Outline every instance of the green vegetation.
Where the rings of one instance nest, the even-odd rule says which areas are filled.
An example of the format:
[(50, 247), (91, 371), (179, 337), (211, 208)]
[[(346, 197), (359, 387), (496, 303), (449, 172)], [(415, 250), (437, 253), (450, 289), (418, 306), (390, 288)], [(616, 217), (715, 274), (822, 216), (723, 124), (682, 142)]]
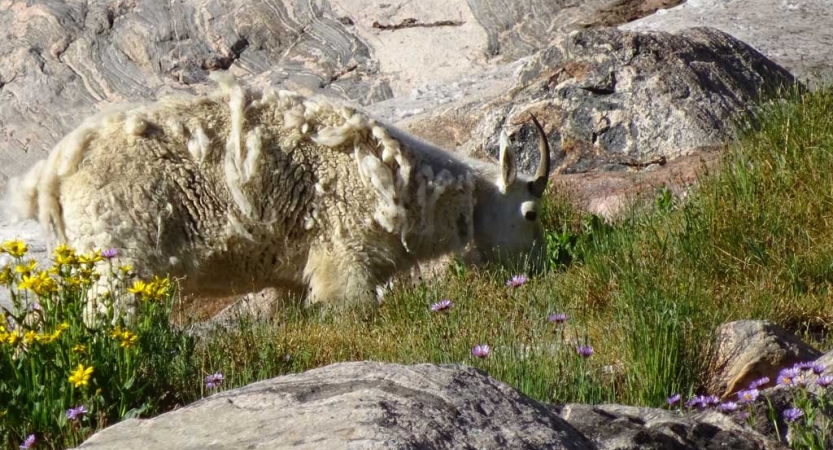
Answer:
[[(791, 329), (825, 351), (833, 347), (829, 334), (833, 316), (830, 289), (833, 278), (833, 101), (833, 91), (823, 90), (767, 105), (756, 125), (743, 131), (738, 142), (728, 147), (719, 170), (705, 177), (683, 203), (664, 190), (615, 224), (574, 212), (566, 199), (552, 198), (544, 215), (550, 263), (548, 271), (506, 284), (516, 274), (501, 268), (474, 269), (456, 261), (445, 277), (392, 291), (378, 311), (304, 309), (292, 303), (272, 318), (243, 319), (236, 325), (191, 337), (168, 321), (177, 293), (162, 279), (143, 284), (131, 278), (128, 270), (110, 269), (119, 274), (111, 290), (141, 297), (137, 321), (128, 325), (111, 316), (95, 329), (86, 328), (81, 316), (81, 300), (94, 278), (90, 264), (77, 258), (50, 272), (25, 271), (28, 264), (19, 242), (4, 243), (4, 251), (19, 258), (0, 272), (0, 281), (16, 293), (15, 327), (6, 326), (0, 337), (0, 435), (13, 449), (34, 432), (37, 448), (62, 448), (76, 443), (100, 426), (134, 415), (151, 415), (211, 393), (203, 378), (214, 373), (224, 374), (220, 389), (341, 361), (364, 359), (404, 363), (462, 363), (478, 367), (538, 400), (549, 402), (612, 402), (662, 407), (671, 393), (703, 394), (702, 383), (709, 369), (709, 343), (716, 325), (738, 319), (769, 319)], [(70, 378), (80, 365), (94, 368), (87, 385), (77, 385)], [(489, 345), (489, 356), (475, 357), (471, 350), (481, 344)], [(67, 410), (83, 405), (89, 411), (69, 420)], [(431, 304), (450, 299), (451, 306), (433, 312)], [(593, 356), (578, 355), (577, 346), (592, 346)], [(86, 346), (85, 354), (72, 350), (78, 344)], [(40, 309), (31, 309), (37, 297)], [(102, 256), (81, 255), (88, 260)]]

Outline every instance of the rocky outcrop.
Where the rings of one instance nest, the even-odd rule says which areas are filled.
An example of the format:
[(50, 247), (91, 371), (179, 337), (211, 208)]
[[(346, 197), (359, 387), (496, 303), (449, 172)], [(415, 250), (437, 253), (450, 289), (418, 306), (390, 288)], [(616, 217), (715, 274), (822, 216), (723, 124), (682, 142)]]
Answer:
[(148, 450), (177, 448), (183, 450), (259, 448), (282, 449), (286, 448), (301, 449), (518, 448), (579, 450), (595, 448), (590, 442), (550, 409), (525, 397), (513, 389), (472, 368), (427, 365), (405, 366), (367, 362), (337, 364), (295, 375), (288, 375), (217, 394), (181, 409), (147, 420), (127, 420), (100, 432), (81, 445), (79, 449)]
[(528, 142), (522, 167), (534, 171), (536, 160), (531, 126), (524, 124), (531, 112), (547, 125), (558, 173), (572, 173), (596, 170), (632, 170), (705, 149), (717, 149), (734, 137), (735, 121), (748, 119), (751, 106), (760, 96), (793, 85), (792, 75), (747, 45), (722, 32), (707, 28), (698, 28), (675, 33), (635, 33), (606, 29), (579, 31), (558, 39), (546, 49), (529, 58), (519, 71), (515, 83), (508, 93), (491, 102), (485, 114), (472, 131), (472, 138), (464, 147), (474, 153), (485, 152), (495, 155), (499, 130), (507, 125), (521, 130), (515, 135), (523, 142)]
[(833, 13), (828, 0), (756, 0), (752, 2), (741, 0), (697, 0), (687, 2), (678, 6), (620, 26), (623, 29), (634, 31), (664, 31), (675, 32), (693, 27), (706, 26), (717, 28), (749, 44), (812, 86), (833, 82), (833, 26)]
[(558, 408), (562, 417), (597, 445), (598, 450), (650, 449), (655, 450), (689, 450), (718, 448), (735, 449), (757, 449), (786, 450), (788, 447), (777, 441), (768, 439), (756, 432), (744, 427), (730, 416), (713, 410), (683, 414), (677, 411), (617, 405), (593, 405), (569, 404)]
[(87, 450), (224, 449), (254, 448), (341, 449), (396, 449), (419, 448), (470, 449), (669, 449), (693, 450), (712, 448), (755, 449), (780, 449), (785, 447), (735, 423), (716, 412), (690, 414), (646, 408), (634, 408), (617, 405), (552, 407), (527, 398), (509, 386), (492, 379), (482, 372), (469, 367), (424, 365), (406, 366), (368, 362), (337, 364), (295, 375), (289, 375), (219, 393), (178, 410), (150, 419), (130, 419), (99, 432), (78, 448)]
[(716, 330), (713, 357), (710, 371), (709, 392), (725, 398), (749, 386), (751, 382), (767, 376), (771, 381), (765, 387), (774, 386), (779, 370), (799, 362), (813, 361), (820, 357), (821, 353), (781, 327), (768, 321), (752, 320), (742, 320), (724, 324)]

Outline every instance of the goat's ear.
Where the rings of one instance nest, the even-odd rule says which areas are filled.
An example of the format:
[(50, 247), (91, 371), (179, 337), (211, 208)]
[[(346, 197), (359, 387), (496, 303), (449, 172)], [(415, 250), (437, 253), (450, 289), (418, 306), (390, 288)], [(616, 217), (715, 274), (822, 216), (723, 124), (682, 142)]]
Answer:
[(501, 131), (500, 138), (500, 151), (499, 158), (501, 169), (501, 176), (498, 181), (498, 185), (502, 193), (506, 193), (508, 187), (514, 183), (517, 175), (517, 168), (515, 158), (515, 153), (514, 148), (509, 145), (509, 141), (505, 131)]

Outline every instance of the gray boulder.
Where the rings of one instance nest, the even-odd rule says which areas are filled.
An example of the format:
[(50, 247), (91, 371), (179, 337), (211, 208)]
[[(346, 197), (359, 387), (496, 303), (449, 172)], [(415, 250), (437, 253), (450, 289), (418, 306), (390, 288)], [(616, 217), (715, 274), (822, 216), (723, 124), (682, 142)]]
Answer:
[(426, 364), (407, 366), (369, 362), (352, 362), (336, 364), (302, 373), (275, 378), (213, 395), (186, 407), (149, 419), (130, 419), (100, 431), (81, 445), (79, 449), (95, 450), (216, 449), (262, 448), (279, 449), (402, 449), (425, 448), (460, 449), (566, 449), (583, 450), (606, 449), (779, 449), (783, 447), (715, 412), (691, 414), (646, 408), (635, 408), (617, 405), (552, 407), (532, 400), (510, 387), (473, 368), (453, 365), (438, 366)]
[(593, 444), (544, 405), (534, 402), (513, 389), (472, 368), (424, 365), (406, 366), (368, 362), (337, 364), (295, 375), (288, 375), (217, 394), (175, 411), (148, 420), (130, 419), (101, 431), (81, 445), (80, 449), (98, 450), (237, 449), (243, 448), (296, 449), (396, 449), (425, 448), (472, 449), (522, 448), (579, 450), (596, 448)]
[(712, 410), (685, 414), (675, 411), (618, 405), (594, 405), (569, 404), (560, 408), (560, 415), (596, 444), (600, 450), (688, 450), (722, 448), (738, 450), (787, 450), (786, 446), (776, 440), (771, 440), (758, 433), (739, 424), (728, 415)]
[(583, 30), (557, 39), (549, 47), (527, 59), (508, 93), (490, 102), (482, 118), (472, 131), (472, 138), (464, 147), (474, 154), (484, 152), (495, 155), (499, 130), (506, 126), (520, 131), (515, 136), (527, 146), (522, 167), (533, 171), (537, 160), (532, 139), (533, 129), (527, 123), (530, 112), (545, 124), (553, 145), (553, 159), (559, 173), (572, 173), (596, 170), (635, 170), (654, 164), (663, 165), (669, 159), (703, 150), (717, 149), (734, 137), (736, 119), (749, 120), (752, 106), (757, 99), (794, 84), (794, 79), (788, 72), (749, 46), (727, 34), (711, 28), (696, 28), (675, 33), (637, 33), (608, 29)]
[(763, 377), (769, 377), (772, 381), (764, 387), (773, 386), (779, 371), (798, 362), (812, 361), (822, 356), (820, 352), (791, 333), (779, 326), (768, 321), (754, 320), (742, 320), (723, 324), (716, 330), (716, 334), (708, 384), (710, 392), (722, 397), (727, 397), (736, 392), (747, 388), (751, 382)]
[(674, 32), (693, 27), (707, 26), (717, 28), (747, 43), (812, 86), (833, 82), (833, 13), (829, 0), (756, 0), (751, 2), (747, 0), (690, 0), (681, 5), (620, 26), (623, 29), (633, 31), (665, 31)]

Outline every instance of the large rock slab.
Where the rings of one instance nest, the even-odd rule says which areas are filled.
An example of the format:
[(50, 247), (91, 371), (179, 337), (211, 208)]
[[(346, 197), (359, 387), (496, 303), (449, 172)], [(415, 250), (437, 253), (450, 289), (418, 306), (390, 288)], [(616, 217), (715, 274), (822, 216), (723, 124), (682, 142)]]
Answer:
[(741, 425), (733, 420), (731, 416), (712, 410), (687, 414), (666, 410), (619, 405), (596, 405), (569, 404), (559, 408), (561, 416), (594, 442), (600, 450), (651, 449), (660, 450), (689, 450), (722, 448), (738, 450), (785, 450), (789, 448), (777, 439), (772, 440), (755, 431)]
[(150, 419), (130, 419), (101, 431), (82, 444), (79, 449), (96, 450), (217, 449), (261, 448), (278, 449), (402, 449), (425, 448), (460, 449), (529, 449), (620, 450), (629, 449), (688, 450), (726, 448), (747, 450), (784, 449), (783, 445), (733, 421), (730, 417), (711, 410), (692, 414), (649, 408), (638, 408), (619, 405), (579, 405), (551, 406), (534, 401), (476, 369), (454, 365), (437, 366), (426, 364), (408, 366), (370, 362), (351, 362), (337, 364), (295, 375), (289, 375), (219, 393), (178, 410)]
[(749, 44), (803, 80), (809, 81), (811, 86), (833, 82), (833, 11), (829, 0), (694, 0), (689, 0), (684, 4), (620, 26), (620, 28), (633, 31), (646, 31), (657, 30), (673, 32), (693, 27), (706, 26), (718, 28)]
[(595, 449), (594, 445), (547, 407), (531, 400), (509, 387), (472, 368), (427, 365), (405, 366), (367, 362), (337, 364), (295, 375), (288, 375), (217, 394), (175, 411), (147, 420), (131, 419), (103, 430), (81, 445), (79, 449), (148, 450), (183, 450), (260, 448), (279, 449), (397, 449), (420, 448), (473, 449), (522, 448), (549, 449)]
[(772, 381), (767, 386), (774, 384), (778, 371), (799, 362), (813, 361), (822, 356), (821, 352), (804, 342), (796, 336), (777, 325), (768, 321), (756, 320), (742, 320), (723, 324), (717, 329), (710, 372), (709, 392), (725, 398), (738, 391), (747, 388), (752, 381), (768, 376)]
[(783, 86), (791, 86), (795, 83), (791, 74), (749, 46), (727, 34), (713, 28), (695, 28), (672, 34), (663, 32), (641, 33), (626, 32), (615, 29), (593, 29), (573, 32), (552, 42), (546, 49), (528, 58), (518, 72), (515, 83), (508, 93), (492, 101), (480, 113), (483, 118), (472, 129), (472, 138), (462, 147), (473, 154), (484, 153), (496, 155), (498, 133), (504, 126), (515, 132), (517, 139), (528, 144), (521, 156), (523, 169), (532, 170), (537, 164), (533, 128), (528, 118), (533, 113), (545, 124), (553, 147), (553, 158), (557, 173), (575, 173), (593, 170), (628, 170), (663, 163), (668, 159), (706, 149), (717, 149), (735, 136), (735, 121), (749, 119), (754, 102)]

